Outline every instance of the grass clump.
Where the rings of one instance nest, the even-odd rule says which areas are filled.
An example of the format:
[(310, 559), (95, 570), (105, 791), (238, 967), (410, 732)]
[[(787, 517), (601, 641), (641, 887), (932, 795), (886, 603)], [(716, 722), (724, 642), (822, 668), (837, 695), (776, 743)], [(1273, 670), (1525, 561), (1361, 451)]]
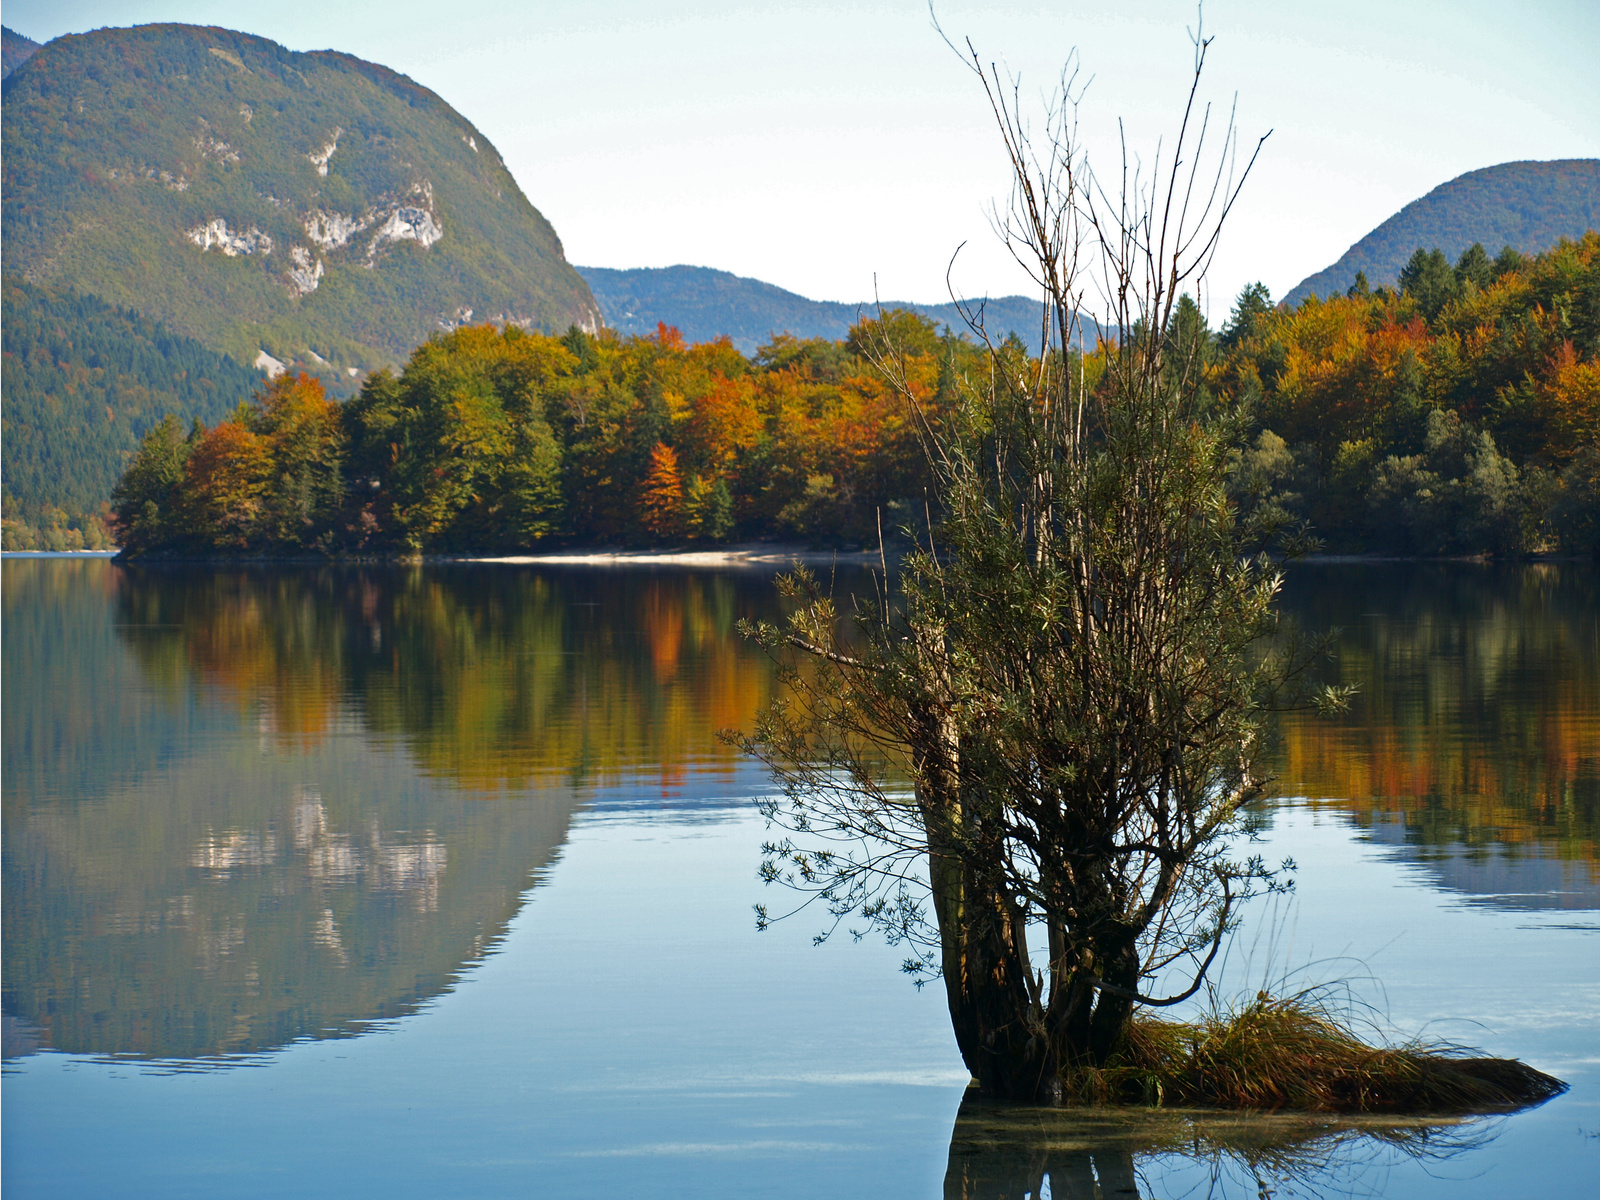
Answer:
[(1504, 1112), (1538, 1104), (1566, 1090), (1566, 1084), (1519, 1061), (1479, 1056), (1459, 1046), (1414, 1042), (1392, 1047), (1370, 1045), (1312, 992), (1276, 999), (1263, 991), (1242, 1008), (1216, 1009), (1192, 1023), (1163, 1022), (1148, 1016), (1136, 1017), (1121, 1048), (1105, 1067), (1074, 1069), (1065, 1080), (1067, 1094), (1083, 1103), (1138, 1103), (1146, 1105), (1344, 1113), (1473, 1113)]

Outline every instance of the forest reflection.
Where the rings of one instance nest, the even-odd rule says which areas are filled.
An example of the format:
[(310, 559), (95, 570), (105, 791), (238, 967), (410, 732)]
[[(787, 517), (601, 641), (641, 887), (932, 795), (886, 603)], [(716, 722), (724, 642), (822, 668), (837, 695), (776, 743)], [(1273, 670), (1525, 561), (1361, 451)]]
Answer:
[(738, 619), (776, 616), (778, 601), (765, 574), (538, 572), (499, 567), (214, 571), (209, 573), (128, 570), (119, 575), (118, 602), (126, 637), (150, 675), (177, 689), (198, 681), (259, 712), (264, 731), (281, 741), (311, 745), (348, 712), (369, 732), (401, 738), (423, 770), (447, 778), (457, 787), (492, 791), (561, 776), (577, 784), (643, 771), (669, 786), (688, 768), (729, 771), (738, 753), (716, 740), (717, 730), (744, 726), (772, 692), (773, 666), (735, 632)]
[[(26, 1042), (81, 1052), (191, 1061), (263, 1052), (301, 1038), (345, 1035), (424, 1004), (492, 948), (598, 785), (622, 781), (625, 797), (672, 796), (690, 775), (732, 778), (740, 758), (715, 732), (746, 727), (777, 684), (772, 664), (736, 633), (740, 617), (777, 619), (782, 609), (767, 574), (522, 569), (512, 567), (128, 569), (101, 562), (7, 562), (4, 575), (4, 998), (8, 1027)], [(1349, 714), (1330, 720), (1293, 713), (1279, 720), (1271, 748), (1280, 793), (1342, 815), (1433, 873), (1437, 885), (1509, 906), (1600, 908), (1600, 592), (1592, 566), (1297, 566), (1284, 596), (1290, 620), (1309, 628), (1344, 628), (1327, 677), (1360, 687)], [(1125, 1167), (1095, 1158), (1056, 1167), (1103, 1177)]]
[(1497, 567), (1473, 564), (1304, 565), (1291, 571), (1284, 606), (1294, 622), (1307, 629), (1340, 628), (1336, 649), (1324, 672), (1327, 681), (1357, 686), (1348, 714), (1330, 719), (1296, 712), (1279, 719), (1274, 749), (1279, 794), (1304, 797), (1317, 807), (1346, 814), (1380, 841), (1395, 842), (1437, 866), (1447, 886), (1482, 892), (1556, 890), (1541, 906), (1600, 905), (1600, 579), (1592, 565), (1552, 563)]
[[(718, 729), (747, 728), (775, 685), (773, 666), (735, 632), (739, 617), (776, 617), (779, 603), (765, 573), (550, 571), (455, 568), (185, 573), (119, 572), (122, 632), (149, 673), (178, 687), (198, 679), (258, 711), (276, 739), (313, 741), (348, 708), (370, 732), (401, 737), (423, 768), (468, 789), (514, 787), (555, 774), (575, 782), (643, 771), (670, 785), (686, 768), (730, 770), (737, 753), (715, 739)], [(1589, 882), (1600, 882), (1600, 597), (1595, 568), (1579, 564), (1488, 567), (1471, 564), (1304, 565), (1291, 569), (1283, 606), (1292, 624), (1342, 631), (1323, 674), (1358, 689), (1348, 713), (1332, 719), (1294, 712), (1277, 721), (1270, 762), (1280, 795), (1303, 797), (1378, 830), (1397, 824), (1410, 845), (1525, 850), (1582, 867)]]
[(631, 777), (670, 791), (690, 770), (731, 776), (738, 759), (713, 734), (744, 722), (770, 692), (771, 666), (735, 635), (737, 618), (776, 613), (770, 584), (724, 576), (549, 574), (496, 570), (127, 570), (101, 562), (12, 562), (5, 571), (4, 1003), (8, 1055), (40, 1048), (158, 1060), (175, 1069), (257, 1055), (300, 1039), (347, 1036), (420, 1007), (496, 946), (526, 895), (566, 840), (573, 815), (597, 784)]

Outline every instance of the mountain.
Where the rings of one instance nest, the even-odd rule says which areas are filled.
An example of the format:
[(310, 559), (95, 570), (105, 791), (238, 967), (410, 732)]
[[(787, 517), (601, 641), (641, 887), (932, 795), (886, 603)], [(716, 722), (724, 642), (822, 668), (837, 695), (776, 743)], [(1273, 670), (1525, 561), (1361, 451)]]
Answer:
[[(627, 269), (577, 267), (598, 302), (607, 325), (625, 334), (654, 334), (659, 321), (678, 328), (689, 342), (709, 341), (726, 334), (742, 353), (751, 354), (778, 332), (802, 338), (843, 339), (852, 323), (877, 311), (877, 302), (846, 303), (811, 300), (772, 284), (705, 267), (680, 265), (665, 268)], [(1041, 304), (1019, 295), (984, 301), (985, 326), (996, 341), (1015, 330), (1027, 343), (1037, 342)], [(920, 304), (886, 300), (884, 308), (909, 308), (964, 333), (967, 324), (955, 304)]]
[(39, 44), (24, 36), (4, 26), (0, 26), (0, 79), (9, 76), (12, 71), (39, 49)]
[(1358, 271), (1364, 272), (1371, 286), (1393, 285), (1402, 267), (1417, 249), (1440, 249), (1453, 261), (1476, 241), (1493, 256), (1506, 244), (1527, 255), (1546, 249), (1562, 237), (1577, 238), (1591, 228), (1600, 228), (1600, 159), (1510, 162), (1470, 172), (1444, 184), (1403, 208), (1351, 247), (1334, 264), (1302, 281), (1283, 298), (1292, 308), (1308, 295), (1343, 294), (1354, 282)]
[(164, 23), (54, 38), (8, 73), (3, 86), (3, 228), (7, 269), (32, 283), (97, 295), (113, 305), (134, 310), (243, 363), (300, 365), (345, 383), (369, 369), (398, 364), (416, 344), (442, 328), (488, 319), (550, 330), (597, 325), (599, 315), (587, 286), (566, 261), (556, 232), (524, 196), (489, 139), (436, 94), (388, 68), (333, 51), (297, 53), (262, 38), (217, 28)]
[(212, 424), (248, 399), (261, 378), (260, 372), (168, 330), (148, 318), (75, 291), (30, 285), (7, 276), (0, 285), (0, 324), (4, 330), (4, 352), (0, 359), (0, 386), (4, 399), (0, 463), (7, 520), (48, 527), (57, 508), (75, 528), (108, 501), (113, 487), (143, 435), (169, 411)]

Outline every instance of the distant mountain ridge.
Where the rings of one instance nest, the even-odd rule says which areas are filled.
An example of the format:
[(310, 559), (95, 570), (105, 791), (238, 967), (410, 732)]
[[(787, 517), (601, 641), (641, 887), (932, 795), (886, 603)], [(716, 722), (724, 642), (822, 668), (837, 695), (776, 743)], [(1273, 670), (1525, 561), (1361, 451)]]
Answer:
[(588, 288), (567, 262), (555, 231), (525, 197), (488, 138), (436, 94), (386, 67), (333, 51), (297, 53), (261, 37), (215, 28), (170, 24), (101, 30), (53, 39), (8, 72), (3, 87), (3, 217), (6, 269), (36, 284), (71, 288), (137, 311), (246, 364), (264, 356), (345, 380), (375, 367), (396, 365), (430, 334), (464, 322), (492, 320), (551, 330), (597, 325), (599, 314)]
[(1563, 237), (1576, 239), (1591, 228), (1600, 228), (1600, 159), (1569, 159), (1565, 160), (1509, 162), (1466, 173), (1438, 187), (1409, 204), (1354, 244), (1334, 264), (1302, 281), (1282, 298), (1291, 308), (1310, 295), (1342, 294), (1354, 283), (1358, 272), (1364, 272), (1371, 286), (1392, 286), (1403, 266), (1418, 248), (1442, 250), (1452, 261), (1477, 241), (1493, 256), (1506, 244), (1527, 255), (1546, 249)]
[[(592, 290), (607, 325), (624, 334), (653, 334), (661, 321), (677, 328), (690, 342), (705, 342), (727, 335), (738, 350), (749, 355), (777, 334), (788, 333), (800, 338), (843, 339), (851, 325), (877, 311), (878, 302), (849, 303), (813, 300), (765, 282), (706, 267), (680, 265), (663, 268), (616, 269), (578, 266), (577, 270)], [(1013, 331), (1031, 345), (1038, 341), (1042, 308), (1039, 301), (1020, 296), (974, 301), (969, 307), (982, 306), (985, 327), (997, 342)], [(955, 303), (936, 304), (884, 301), (883, 308), (909, 308), (959, 332), (967, 331), (966, 322)]]

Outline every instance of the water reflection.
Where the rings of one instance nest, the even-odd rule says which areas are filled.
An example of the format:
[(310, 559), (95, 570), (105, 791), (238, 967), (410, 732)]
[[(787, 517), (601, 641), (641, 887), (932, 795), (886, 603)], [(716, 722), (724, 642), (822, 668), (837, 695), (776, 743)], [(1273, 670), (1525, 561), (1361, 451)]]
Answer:
[(341, 737), (308, 754), (262, 754), (248, 743), (151, 773), (140, 784), (72, 804), (17, 811), (8, 800), (5, 841), (5, 1008), (57, 1050), (172, 1060), (258, 1054), (300, 1038), (348, 1035), (409, 1011), (449, 987), (465, 967), (499, 941), (525, 890), (562, 844), (578, 799), (569, 788), (478, 804), (419, 779), (406, 756)]
[[(259, 1054), (300, 1038), (348, 1035), (427, 1003), (497, 943), (533, 881), (561, 850), (575, 811), (608, 781), (607, 806), (670, 801), (690, 773), (733, 777), (739, 758), (713, 736), (722, 727), (746, 727), (775, 684), (770, 664), (735, 633), (739, 617), (776, 617), (779, 603), (765, 575), (527, 570), (523, 568), (130, 570), (102, 562), (8, 561), (4, 567), (4, 998), (8, 1052), (43, 1047), (180, 1062)], [(1505, 908), (1600, 908), (1600, 593), (1593, 568), (1300, 567), (1285, 600), (1297, 621), (1346, 629), (1330, 676), (1362, 687), (1350, 714), (1334, 722), (1295, 716), (1281, 722), (1276, 751), (1284, 791), (1345, 815), (1432, 874), (1435, 884)], [(1085, 1159), (1097, 1179), (1123, 1168)]]
[(454, 568), (213, 571), (120, 570), (116, 587), (120, 630), (151, 678), (162, 679), (175, 691), (198, 681), (255, 713), (264, 734), (284, 743), (314, 745), (349, 706), (367, 732), (402, 739), (422, 769), (458, 787), (494, 791), (561, 776), (580, 783), (643, 770), (669, 785), (691, 766), (732, 765), (738, 755), (715, 739), (717, 729), (745, 725), (770, 693), (773, 672), (767, 660), (736, 635), (737, 619), (773, 616), (777, 602), (767, 578), (681, 572), (623, 574), (463, 566)]
[(952, 1133), (944, 1189), (945, 1200), (1121, 1200), (1178, 1194), (1211, 1197), (1299, 1194), (1297, 1185), (1314, 1183), (1312, 1193), (1325, 1196), (1382, 1194), (1381, 1179), (1394, 1163), (1407, 1159), (1444, 1159), (1492, 1140), (1499, 1124), (1484, 1120), (1359, 1118), (1297, 1114), (1232, 1114), (1201, 1110), (1023, 1109), (984, 1102), (973, 1088), (963, 1098)]
[(1513, 908), (1600, 908), (1600, 577), (1592, 566), (1571, 563), (1497, 567), (1466, 564), (1307, 565), (1291, 572), (1284, 602), (1289, 614), (1307, 627), (1343, 629), (1326, 677), (1359, 687), (1349, 713), (1333, 720), (1297, 714), (1280, 721), (1276, 751), (1280, 791), (1347, 815), (1376, 841), (1419, 864), (1438, 886), (1486, 903)]
[(253, 1056), (305, 1037), (347, 1036), (418, 1008), (496, 945), (527, 891), (564, 843), (573, 814), (596, 781), (642, 775), (667, 795), (688, 769), (731, 773), (737, 760), (713, 731), (746, 722), (770, 689), (771, 667), (734, 634), (739, 616), (772, 616), (775, 599), (765, 581), (682, 575), (616, 577), (493, 570), (135, 571), (101, 563), (9, 562), (5, 570), (4, 984), (7, 1055), (51, 1049), (191, 1064)]

